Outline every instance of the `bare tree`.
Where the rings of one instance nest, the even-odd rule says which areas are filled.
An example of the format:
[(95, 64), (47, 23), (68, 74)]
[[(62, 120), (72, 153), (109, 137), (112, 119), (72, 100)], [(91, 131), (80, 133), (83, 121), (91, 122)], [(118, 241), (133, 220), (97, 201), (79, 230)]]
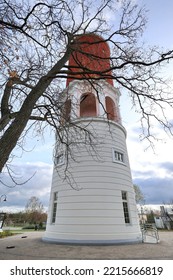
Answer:
[[(55, 129), (60, 141), (64, 141), (59, 134), (60, 128), (65, 125), (62, 120), (64, 103), (60, 97), (65, 86), (63, 81), (68, 77), (80, 79), (78, 75), (82, 70), (83, 78), (92, 84), (99, 79), (114, 79), (117, 86), (123, 87), (129, 92), (133, 104), (142, 115), (141, 119), (146, 137), (150, 138), (152, 134), (151, 130), (151, 118), (155, 119), (167, 130), (171, 132), (171, 127), (164, 111), (164, 105), (172, 107), (173, 97), (170, 91), (168, 92), (167, 83), (159, 74), (159, 70), (164, 62), (169, 62), (173, 57), (173, 50), (160, 51), (156, 48), (147, 49), (141, 44), (139, 39), (146, 25), (146, 14), (144, 8), (140, 8), (130, 0), (99, 0), (96, 4), (89, 0), (69, 0), (65, 1), (59, 0), (28, 1), (16, 0), (0, 0), (0, 71), (1, 105), (0, 128), (1, 133), (0, 146), (0, 173), (8, 161), (16, 144), (23, 147), (26, 134), (33, 128), (39, 133), (48, 125)], [(105, 59), (110, 59), (111, 67), (102, 71), (97, 71), (86, 67), (78, 61), (78, 68), (74, 71), (68, 67), (68, 62), (70, 55), (80, 51), (80, 36), (87, 33), (96, 33), (102, 36), (111, 48), (111, 55)], [(108, 15), (112, 15), (112, 21), (108, 19)], [(70, 119), (64, 120), (71, 125)]]
[(28, 201), (25, 208), (26, 212), (30, 213), (33, 212), (37, 212), (42, 213), (44, 208), (42, 203), (40, 202), (39, 198), (38, 198), (34, 196), (32, 196)]
[(143, 203), (145, 199), (144, 196), (144, 195), (141, 190), (139, 186), (135, 184), (133, 185), (135, 193), (135, 197), (136, 203)]
[[(44, 213), (44, 208), (42, 202), (37, 197), (33, 196), (28, 200), (28, 201), (25, 208), (25, 212), (24, 214), (26, 217), (26, 221), (27, 221), (32, 224), (35, 224), (40, 223), (41, 228), (42, 226), (42, 222), (46, 220), (46, 213)], [(36, 226), (35, 229), (38, 229), (38, 226)]]

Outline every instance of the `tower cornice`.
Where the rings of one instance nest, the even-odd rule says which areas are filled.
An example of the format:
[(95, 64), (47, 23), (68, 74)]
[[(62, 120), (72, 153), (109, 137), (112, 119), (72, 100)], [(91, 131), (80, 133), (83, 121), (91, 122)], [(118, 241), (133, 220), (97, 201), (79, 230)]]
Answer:
[(82, 124), (85, 123), (99, 122), (101, 123), (106, 122), (108, 126), (109, 125), (116, 126), (114, 127), (121, 129), (124, 134), (126, 139), (127, 133), (127, 132), (124, 126), (119, 123), (116, 122), (103, 117), (81, 117), (83, 118), (78, 118), (74, 119), (71, 123), (73, 126), (73, 124), (82, 123)]
[(103, 88), (107, 87), (110, 91), (111, 91), (120, 97), (121, 95), (119, 88), (117, 88), (113, 86), (106, 81), (101, 79), (96, 81), (93, 81), (92, 83), (86, 80), (76, 80), (78, 79), (71, 81), (68, 86), (64, 89), (63, 93), (67, 92), (75, 88), (75, 86), (79, 86), (80, 84), (80, 87), (83, 86), (86, 88), (86, 87), (90, 87), (92, 91), (93, 90), (95, 89), (99, 91), (101, 91), (98, 89)]

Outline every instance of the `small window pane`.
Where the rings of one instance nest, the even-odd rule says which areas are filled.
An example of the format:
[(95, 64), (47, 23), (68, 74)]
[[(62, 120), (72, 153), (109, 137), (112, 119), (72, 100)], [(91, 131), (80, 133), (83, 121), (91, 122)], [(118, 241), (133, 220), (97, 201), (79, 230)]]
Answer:
[(122, 198), (123, 200), (127, 200), (127, 193), (124, 191), (122, 191)]
[(59, 165), (63, 164), (64, 162), (64, 156), (62, 152), (61, 154), (57, 155), (56, 158), (56, 164)]

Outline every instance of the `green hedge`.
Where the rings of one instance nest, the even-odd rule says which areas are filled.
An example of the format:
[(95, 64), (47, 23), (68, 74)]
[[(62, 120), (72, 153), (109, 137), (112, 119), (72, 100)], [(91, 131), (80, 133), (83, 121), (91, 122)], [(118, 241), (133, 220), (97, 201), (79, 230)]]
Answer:
[(26, 229), (35, 229), (35, 225), (27, 225), (22, 228), (23, 230)]
[[(23, 230), (30, 229), (28, 230), (34, 229), (35, 230), (36, 225), (27, 225), (23, 227), (22, 230)], [(45, 230), (46, 227), (44, 226), (38, 225), (38, 228), (36, 229), (41, 230)]]

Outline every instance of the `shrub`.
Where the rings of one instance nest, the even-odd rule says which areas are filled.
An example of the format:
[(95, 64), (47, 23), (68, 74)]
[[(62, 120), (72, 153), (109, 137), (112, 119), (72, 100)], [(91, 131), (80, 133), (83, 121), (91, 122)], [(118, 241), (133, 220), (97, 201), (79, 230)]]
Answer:
[(14, 233), (10, 232), (10, 230), (6, 230), (2, 232), (0, 232), (0, 238), (3, 238), (8, 236), (12, 236), (13, 234)]

